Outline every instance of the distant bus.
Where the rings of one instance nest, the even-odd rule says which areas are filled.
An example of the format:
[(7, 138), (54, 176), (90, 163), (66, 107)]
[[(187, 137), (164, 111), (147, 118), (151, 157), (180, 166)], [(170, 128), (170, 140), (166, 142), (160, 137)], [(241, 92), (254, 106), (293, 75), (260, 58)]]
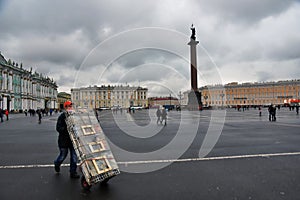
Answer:
[(174, 105), (163, 105), (164, 108), (168, 110), (172, 110), (176, 108), (175, 107)]
[(293, 106), (300, 105), (300, 99), (290, 99), (289, 102), (290, 105)]

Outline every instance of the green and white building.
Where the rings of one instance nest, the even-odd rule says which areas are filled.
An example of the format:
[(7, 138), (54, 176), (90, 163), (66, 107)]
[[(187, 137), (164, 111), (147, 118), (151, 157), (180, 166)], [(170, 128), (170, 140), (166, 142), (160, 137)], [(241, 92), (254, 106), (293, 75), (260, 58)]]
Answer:
[(9, 58), (8, 62), (0, 52), (0, 106), (3, 110), (16, 111), (16, 112), (27, 109), (27, 110), (32, 109), (55, 109), (56, 105), (57, 97), (57, 84), (51, 79), (39, 73), (28, 70), (23, 68), (22, 63), (20, 65), (17, 63), (10, 60)]

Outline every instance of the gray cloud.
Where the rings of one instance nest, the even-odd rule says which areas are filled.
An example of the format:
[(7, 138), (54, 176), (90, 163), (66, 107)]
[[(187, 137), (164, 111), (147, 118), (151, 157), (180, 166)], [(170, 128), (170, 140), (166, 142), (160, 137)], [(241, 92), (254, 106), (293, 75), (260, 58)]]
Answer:
[[(189, 82), (183, 80), (189, 77), (189, 48), (187, 44), (190, 34), (189, 28), (192, 22), (196, 27), (197, 38), (202, 43), (198, 47), (199, 85), (223, 80), (227, 82), (238, 80), (243, 81), (262, 81), (276, 79), (286, 79), (299, 77), (297, 70), (299, 66), (300, 26), (299, 22), (300, 14), (300, 5), (298, 0), (245, 0), (241, 1), (233, 0), (213, 0), (209, 1), (201, 0), (179, 1), (167, 0), (160, 2), (146, 1), (108, 1), (85, 1), (75, 0), (57, 1), (5, 0), (0, 2), (0, 37), (1, 51), (4, 56), (23, 64), (27, 68), (32, 68), (57, 80), (61, 90), (67, 90), (75, 85), (88, 85), (122, 82), (148, 84), (159, 93), (166, 90), (157, 85), (163, 83), (166, 88), (172, 88), (176, 85), (178, 91), (189, 87)], [(141, 29), (144, 27), (159, 27), (162, 29)], [(220, 74), (216, 76), (216, 66), (220, 69)]]
[(125, 67), (131, 68), (136, 66), (141, 65), (148, 63), (155, 63), (168, 65), (170, 61), (174, 60), (175, 59), (180, 59), (180, 55), (176, 55), (171, 52), (167, 52), (166, 50), (159, 49), (146, 48), (142, 49), (138, 49), (127, 53), (116, 60), (114, 61)]
[(267, 17), (271, 16), (275, 16), (279, 15), (284, 12), (292, 5), (298, 1), (292, 0), (260, 0), (262, 1), (244, 0), (240, 1), (236, 0), (228, 0), (224, 1), (220, 0), (212, 0), (208, 3), (202, 1), (198, 5), (200, 9), (209, 14), (215, 16), (219, 16), (220, 22), (223, 23), (243, 23), (246, 25), (253, 23), (257, 23), (261, 20)]

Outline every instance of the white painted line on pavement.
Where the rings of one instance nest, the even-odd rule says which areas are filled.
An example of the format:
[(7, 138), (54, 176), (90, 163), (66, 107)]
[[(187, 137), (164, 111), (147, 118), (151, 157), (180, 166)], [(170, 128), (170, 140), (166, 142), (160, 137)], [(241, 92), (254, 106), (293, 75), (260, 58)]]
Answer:
[[(0, 166), (0, 169), (13, 169), (28, 168), (49, 168), (54, 167), (54, 164), (36, 164), (32, 165), (18, 165), (4, 166)], [(61, 166), (63, 167), (70, 166), (69, 164), (62, 164)]]
[[(226, 156), (215, 157), (199, 158), (194, 158), (180, 159), (160, 160), (139, 161), (126, 161), (116, 162), (120, 165), (137, 164), (149, 164), (162, 163), (183, 162), (201, 161), (220, 160), (236, 159), (253, 158), (266, 158), (270, 157), (287, 156), (293, 156), (300, 155), (300, 152), (293, 152), (289, 153), (281, 153), (261, 154), (246, 155)], [(4, 166), (0, 166), (0, 169), (12, 169), (31, 168), (50, 168), (55, 166), (52, 164), (36, 164), (34, 165), (16, 165)], [(63, 164), (60, 166), (65, 167), (71, 166), (68, 164)]]
[(230, 156), (211, 157), (203, 158), (194, 158), (180, 159), (162, 160), (158, 160), (140, 161), (132, 161), (118, 162), (118, 164), (126, 164), (124, 165), (133, 164), (141, 164), (160, 163), (181, 162), (203, 161), (218, 160), (237, 159), (249, 158), (270, 157), (283, 156), (287, 156), (300, 155), (300, 152), (294, 152), (290, 153), (281, 153), (263, 154), (244, 155)]

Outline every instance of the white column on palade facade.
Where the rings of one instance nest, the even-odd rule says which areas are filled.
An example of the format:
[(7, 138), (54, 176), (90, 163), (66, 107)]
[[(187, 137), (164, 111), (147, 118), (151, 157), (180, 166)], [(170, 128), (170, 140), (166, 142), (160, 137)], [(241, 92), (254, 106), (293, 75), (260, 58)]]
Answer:
[(9, 74), (8, 72), (8, 82), (9, 82), (8, 86), (8, 90), (11, 92), (13, 92), (13, 75), (11, 71)]

